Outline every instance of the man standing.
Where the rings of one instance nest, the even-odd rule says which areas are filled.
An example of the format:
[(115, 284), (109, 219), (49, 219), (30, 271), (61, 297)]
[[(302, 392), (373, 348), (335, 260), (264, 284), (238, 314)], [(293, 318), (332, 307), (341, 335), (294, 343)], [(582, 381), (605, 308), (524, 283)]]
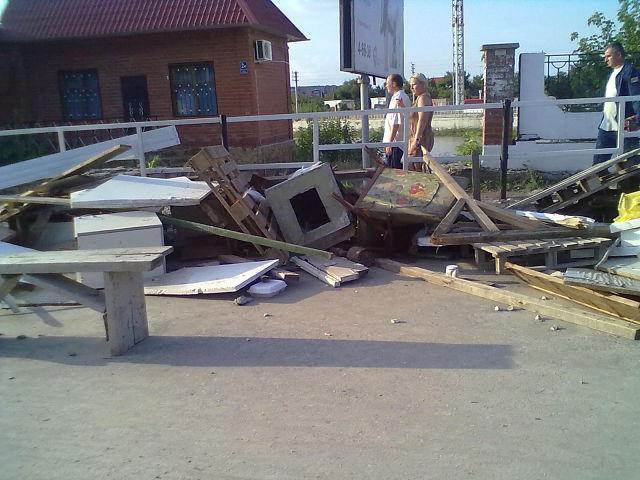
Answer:
[[(605, 97), (640, 95), (640, 75), (637, 69), (629, 62), (625, 61), (625, 50), (619, 42), (612, 42), (606, 48), (604, 53), (605, 63), (613, 70), (606, 85)], [(598, 130), (598, 135), (595, 148), (615, 148), (617, 144), (617, 133), (620, 127), (625, 129), (625, 125), (618, 125), (617, 103), (611, 102), (604, 102), (603, 117)], [(625, 103), (625, 123), (629, 126), (637, 124), (640, 119), (640, 101)], [(624, 143), (624, 151), (630, 150), (638, 146), (638, 138), (627, 138)], [(594, 165), (607, 161), (611, 158), (611, 154), (595, 154), (593, 160)]]
[[(391, 96), (388, 108), (391, 109), (404, 108), (408, 108), (411, 104), (409, 97), (403, 90), (403, 79), (401, 75), (397, 74), (392, 74), (387, 77), (386, 82), (386, 90)], [(404, 141), (403, 115), (399, 113), (387, 113), (385, 117), (383, 142)], [(388, 167), (402, 169), (402, 162), (403, 150), (398, 147), (385, 147), (386, 161)]]

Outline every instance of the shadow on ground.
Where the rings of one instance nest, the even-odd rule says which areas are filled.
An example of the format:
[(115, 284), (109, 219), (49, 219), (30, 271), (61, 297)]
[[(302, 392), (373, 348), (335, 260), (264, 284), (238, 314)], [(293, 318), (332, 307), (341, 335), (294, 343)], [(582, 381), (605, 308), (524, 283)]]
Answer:
[(25, 358), (72, 365), (105, 365), (111, 363), (151, 364), (181, 366), (224, 367), (335, 367), (360, 368), (472, 369), (512, 369), (512, 351), (510, 345), (490, 344), (460, 344), (413, 342), (321, 339), (234, 337), (164, 336), (153, 336), (146, 339), (123, 356), (110, 358), (99, 353), (107, 351), (105, 342), (98, 338), (56, 337), (29, 338), (21, 340), (10, 338), (0, 338), (0, 358)]

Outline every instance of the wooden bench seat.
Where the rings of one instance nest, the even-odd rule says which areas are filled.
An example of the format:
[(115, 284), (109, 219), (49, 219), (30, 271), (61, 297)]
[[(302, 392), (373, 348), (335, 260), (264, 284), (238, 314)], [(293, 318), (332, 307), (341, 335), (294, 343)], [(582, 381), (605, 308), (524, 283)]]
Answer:
[[(106, 322), (107, 337), (112, 355), (120, 355), (148, 336), (148, 329), (142, 272), (152, 270), (162, 263), (163, 257), (172, 251), (172, 247), (140, 247), (113, 249), (61, 251), (51, 252), (25, 251), (0, 254), (0, 274), (4, 282), (0, 286), (0, 298), (10, 292), (22, 275), (27, 275), (26, 279), (45, 288), (51, 288), (99, 311), (106, 312)], [(104, 272), (104, 298), (101, 293), (56, 273)]]

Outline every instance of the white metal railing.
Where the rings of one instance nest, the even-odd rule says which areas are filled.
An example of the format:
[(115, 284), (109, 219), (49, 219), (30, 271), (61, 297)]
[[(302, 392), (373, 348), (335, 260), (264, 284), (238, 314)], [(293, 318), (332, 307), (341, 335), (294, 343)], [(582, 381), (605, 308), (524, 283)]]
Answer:
[[(362, 150), (366, 147), (377, 148), (396, 146), (408, 151), (410, 116), (412, 112), (440, 112), (474, 110), (502, 109), (502, 103), (455, 105), (420, 107), (410, 107), (398, 109), (382, 109), (302, 113), (241, 116), (227, 117), (227, 124), (236, 124), (245, 122), (310, 120), (312, 124), (313, 148), (313, 162), (319, 161), (321, 151), (354, 150)], [(403, 117), (404, 142), (358, 142), (347, 144), (320, 144), (320, 120), (335, 118), (380, 116), (389, 113), (400, 113)], [(142, 145), (142, 129), (148, 127), (199, 125), (222, 123), (219, 116), (193, 119), (82, 125), (73, 125), (7, 130), (0, 130), (0, 137), (19, 135), (53, 133), (57, 134), (60, 151), (66, 151), (64, 132), (135, 128), (138, 136), (138, 156), (143, 173), (145, 163)], [(618, 106), (618, 126), (624, 125), (625, 102), (640, 101), (640, 95), (636, 96), (602, 98), (604, 97), (555, 100), (548, 99), (527, 101), (512, 101), (512, 108), (572, 105), (579, 104), (601, 104), (605, 102), (616, 102)], [(640, 132), (625, 132), (623, 128), (619, 128), (617, 134), (617, 144), (616, 148), (595, 149), (536, 151), (510, 154), (511, 158), (532, 156), (541, 157), (571, 155), (577, 153), (620, 154), (623, 150), (625, 137), (640, 137)], [(303, 165), (308, 165), (312, 162), (293, 162), (295, 163), (256, 164), (240, 167), (244, 169), (252, 168), (269, 169), (293, 168)], [(404, 162), (405, 169), (412, 162), (421, 162), (421, 157), (413, 157)], [(370, 167), (369, 160), (363, 152), (363, 168)], [(500, 155), (484, 155), (483, 158), (496, 158)]]

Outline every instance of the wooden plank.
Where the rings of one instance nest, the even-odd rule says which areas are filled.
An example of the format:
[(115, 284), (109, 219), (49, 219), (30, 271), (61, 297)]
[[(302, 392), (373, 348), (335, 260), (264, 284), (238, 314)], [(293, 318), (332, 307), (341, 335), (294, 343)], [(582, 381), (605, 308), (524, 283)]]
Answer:
[(515, 227), (527, 230), (539, 230), (549, 228), (544, 222), (517, 215), (513, 212), (487, 202), (478, 202), (479, 207), (491, 218), (506, 223)]
[(66, 298), (73, 300), (100, 313), (106, 313), (106, 307), (104, 292), (99, 291), (59, 274), (28, 274), (23, 276), (23, 280), (43, 289), (55, 292)]
[(341, 283), (355, 280), (360, 277), (360, 273), (348, 267), (339, 264), (337, 256), (330, 260), (320, 259), (310, 257), (306, 257), (303, 259), (318, 269), (326, 273), (339, 280)]
[(21, 275), (0, 275), (0, 300), (2, 300), (16, 287), (19, 282)]
[[(508, 230), (497, 232), (479, 232), (449, 233), (438, 236), (432, 236), (431, 241), (436, 245), (461, 245), (479, 243), (486, 243), (500, 241), (509, 241), (521, 239), (527, 240), (534, 239), (543, 239), (569, 237), (575, 237), (575, 230), (571, 229), (545, 229), (536, 231), (528, 230), (524, 231), (512, 230)], [(591, 234), (600, 236), (603, 235), (602, 229), (591, 229), (584, 231), (583, 235)]]
[(106, 305), (106, 319), (107, 333), (111, 354), (115, 356), (123, 354), (133, 346), (148, 336), (148, 327), (143, 286), (143, 280), (141, 272), (112, 272), (104, 273)]
[(564, 274), (564, 283), (568, 285), (575, 285), (587, 287), (591, 289), (600, 290), (619, 293), (636, 296), (640, 296), (640, 280), (636, 280), (604, 272), (587, 269), (568, 268)]
[(152, 270), (161, 264), (165, 254), (171, 252), (173, 247), (144, 247), (144, 250), (161, 253), (141, 253), (135, 249), (78, 250), (74, 251), (40, 252), (36, 251), (4, 255), (0, 256), (0, 273), (5, 274), (62, 273), (109, 271), (114, 272), (143, 271)]
[(565, 273), (565, 280), (549, 275), (518, 265), (507, 263), (505, 267), (524, 283), (541, 291), (555, 295), (587, 307), (610, 315), (614, 315), (636, 323), (640, 324), (640, 303), (636, 301), (608, 293), (599, 292), (592, 289), (567, 283), (567, 278)]
[(408, 266), (388, 259), (377, 259), (376, 264), (386, 270), (421, 279), (433, 284), (449, 288), (491, 300), (522, 308), (536, 313), (583, 326), (600, 331), (631, 339), (640, 339), (640, 327), (635, 323), (613, 317), (592, 313), (584, 310), (563, 305), (556, 305), (549, 301), (544, 301), (537, 298), (501, 289), (459, 278), (450, 277), (440, 273), (421, 268)]
[(457, 199), (465, 200), (467, 208), (476, 220), (485, 231), (492, 232), (499, 232), (498, 228), (480, 207), (473, 198), (468, 195), (464, 190), (438, 162), (423, 149), (423, 160), (438, 178)]
[(456, 202), (443, 219), (437, 226), (433, 231), (433, 235), (441, 235), (448, 232), (451, 228), (457, 219), (462, 210), (466, 204), (466, 201), (462, 199), (457, 199)]
[(55, 205), (59, 205), (63, 206), (70, 207), (70, 200), (65, 198), (53, 197), (43, 197), (16, 195), (0, 195), (0, 202), (7, 204), (17, 203), (22, 204), (36, 204)]
[(335, 288), (340, 286), (340, 281), (336, 278), (329, 274), (320, 270), (314, 266), (298, 257), (292, 257), (290, 261), (297, 265), (303, 270), (331, 286)]

